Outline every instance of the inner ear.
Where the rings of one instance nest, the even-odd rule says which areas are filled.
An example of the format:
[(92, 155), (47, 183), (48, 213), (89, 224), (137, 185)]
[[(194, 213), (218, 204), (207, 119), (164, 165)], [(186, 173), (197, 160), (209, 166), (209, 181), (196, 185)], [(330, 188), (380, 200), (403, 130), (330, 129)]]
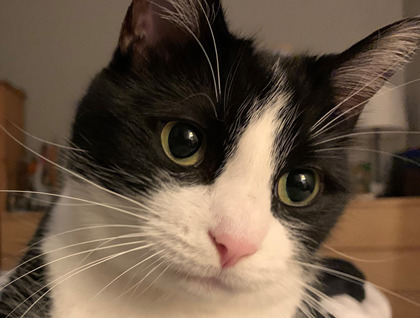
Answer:
[(160, 0), (134, 0), (130, 6), (127, 13), (123, 24), (119, 43), (121, 52), (126, 53), (130, 50), (141, 54), (146, 52), (148, 48), (158, 47), (166, 43), (178, 43), (186, 40), (187, 35), (187, 31), (171, 19), (171, 15), (176, 11), (170, 1)]
[(134, 0), (129, 8), (123, 23), (119, 42), (120, 52), (124, 54), (131, 52), (136, 55), (140, 55), (144, 56), (150, 53), (165, 54), (170, 54), (171, 47), (176, 46), (180, 47), (187, 42), (193, 40), (198, 40), (203, 31), (212, 26), (216, 18), (224, 20), (223, 15), (223, 10), (218, 10), (220, 5), (218, 0)]
[(340, 106), (337, 110), (342, 113), (348, 113), (352, 118), (352, 122), (355, 124), (360, 113), (364, 106), (390, 78), (393, 74), (410, 60), (419, 46), (420, 34), (420, 18), (409, 18), (390, 25), (377, 31), (336, 57), (337, 64), (331, 75), (331, 79), (332, 85), (335, 91), (335, 103)]

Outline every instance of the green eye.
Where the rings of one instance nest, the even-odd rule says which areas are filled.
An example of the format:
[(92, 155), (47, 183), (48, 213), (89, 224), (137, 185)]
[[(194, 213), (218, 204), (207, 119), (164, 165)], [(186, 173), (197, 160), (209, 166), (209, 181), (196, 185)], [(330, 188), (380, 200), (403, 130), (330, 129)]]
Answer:
[(303, 207), (308, 205), (316, 198), (320, 191), (321, 183), (319, 174), (316, 170), (303, 168), (305, 169), (297, 169), (283, 175), (280, 179), (278, 185), (278, 194), (281, 201), (288, 206), (297, 207)]
[(166, 124), (161, 133), (161, 141), (164, 152), (171, 160), (180, 165), (185, 166), (191, 166), (196, 165), (201, 162), (204, 156), (206, 142), (204, 136), (199, 129), (188, 123), (173, 121)]

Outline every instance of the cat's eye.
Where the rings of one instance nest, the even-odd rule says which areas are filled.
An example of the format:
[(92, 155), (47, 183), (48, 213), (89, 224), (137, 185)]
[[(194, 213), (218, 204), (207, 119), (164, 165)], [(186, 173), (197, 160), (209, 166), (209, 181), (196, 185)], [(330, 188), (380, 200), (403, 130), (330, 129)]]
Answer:
[(165, 125), (161, 133), (161, 141), (163, 149), (168, 158), (169, 158), (176, 163), (183, 166), (191, 166), (199, 164), (203, 160), (206, 144), (206, 140), (204, 134), (197, 128), (191, 124), (185, 122), (171, 121)]
[(318, 171), (308, 168), (302, 168), (293, 170), (283, 175), (278, 182), (278, 195), (280, 200), (286, 205), (294, 207), (303, 207), (309, 205), (317, 196), (320, 192), (321, 186), (321, 179)]

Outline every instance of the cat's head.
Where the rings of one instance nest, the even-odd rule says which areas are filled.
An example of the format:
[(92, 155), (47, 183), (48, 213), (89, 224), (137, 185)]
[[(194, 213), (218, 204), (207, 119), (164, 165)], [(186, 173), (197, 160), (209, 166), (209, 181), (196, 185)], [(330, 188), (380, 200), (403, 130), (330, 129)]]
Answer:
[[(236, 37), (228, 30), (219, 1), (181, 0), (134, 0), (124, 21), (118, 48), (110, 64), (94, 80), (78, 109), (73, 132), (73, 143), (86, 151), (88, 155), (71, 163), (75, 170), (111, 190), (139, 201), (140, 211), (134, 210), (141, 218), (131, 217), (130, 222), (146, 226), (147, 240), (168, 268), (156, 285), (168, 290), (180, 290), (198, 294), (238, 293), (251, 294), (271, 290), (279, 298), (300, 295), (312, 269), (301, 264), (315, 260), (317, 250), (340, 216), (349, 197), (351, 180), (344, 149), (349, 145), (349, 138), (334, 138), (351, 132), (364, 105), (394, 73), (400, 67), (409, 60), (417, 47), (420, 36), (420, 18), (407, 19), (382, 29), (340, 54), (315, 57), (303, 55), (281, 56), (258, 50), (250, 39)], [(116, 211), (101, 211), (105, 215), (112, 212), (114, 222), (120, 217)], [(121, 222), (127, 222), (126, 216), (121, 216)]]

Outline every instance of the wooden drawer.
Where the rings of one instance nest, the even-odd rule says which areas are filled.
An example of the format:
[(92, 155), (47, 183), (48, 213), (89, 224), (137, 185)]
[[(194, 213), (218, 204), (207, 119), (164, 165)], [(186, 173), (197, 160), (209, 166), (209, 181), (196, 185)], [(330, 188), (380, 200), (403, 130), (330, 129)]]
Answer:
[[(329, 240), (325, 245), (323, 253), (333, 257), (346, 258), (351, 261), (363, 271), (369, 281), (385, 289), (410, 299), (415, 302), (420, 303), (420, 198), (393, 198), (391, 199), (381, 199), (369, 201), (360, 201), (352, 202), (347, 209), (345, 214), (333, 232)], [(382, 290), (390, 300), (395, 318), (420, 318), (420, 307), (416, 306), (405, 300), (400, 299)]]
[(381, 199), (369, 201), (358, 201), (350, 204), (345, 214), (331, 235), (330, 243), (335, 247), (348, 249), (363, 248), (367, 249), (400, 248), (413, 247), (420, 246), (420, 198), (413, 198), (399, 199), (392, 198), (388, 199)]
[(14, 268), (18, 263), (27, 246), (27, 244), (34, 234), (40, 221), (44, 215), (44, 213), (34, 212), (21, 213), (16, 212), (12, 213), (2, 213), (1, 222), (2, 227), (1, 232), (1, 239), (2, 247), (1, 252), (2, 270), (9, 270)]

